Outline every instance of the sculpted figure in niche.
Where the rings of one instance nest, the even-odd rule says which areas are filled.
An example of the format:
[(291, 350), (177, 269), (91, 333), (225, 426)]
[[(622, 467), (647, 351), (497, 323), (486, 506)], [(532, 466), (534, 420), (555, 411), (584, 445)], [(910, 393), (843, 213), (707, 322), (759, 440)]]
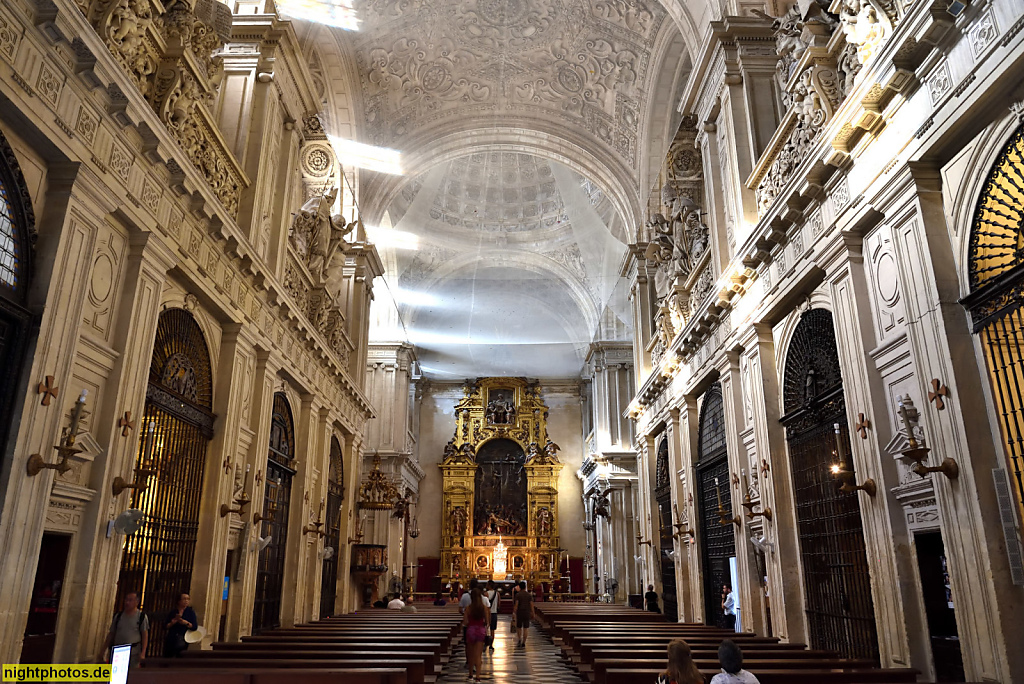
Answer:
[(688, 197), (679, 192), (669, 183), (662, 188), (662, 204), (668, 215), (655, 214), (647, 225), (652, 234), (650, 243), (645, 254), (646, 258), (658, 265), (655, 282), (659, 299), (666, 297), (677, 279), (687, 277), (708, 248), (708, 229), (701, 219), (699, 207)]
[(454, 460), (456, 456), (456, 449), (454, 445), (454, 440), (449, 440), (444, 448), (442, 462), (446, 463), (450, 462)]
[(467, 524), (467, 517), (466, 510), (460, 506), (454, 509), (450, 515), (450, 528), (452, 536), (461, 536), (466, 534)]
[(552, 515), (550, 511), (547, 507), (542, 507), (537, 511), (536, 522), (536, 534), (540, 537), (550, 537), (552, 530)]
[(515, 422), (515, 416), (516, 412), (513, 402), (507, 399), (505, 394), (500, 392), (495, 394), (488, 403), (486, 411), (488, 421), (492, 424), (500, 425), (511, 424)]
[[(304, 260), (316, 284), (337, 284), (337, 278), (344, 263), (344, 237), (358, 227), (358, 221), (346, 224), (341, 215), (331, 215), (330, 211), (337, 197), (338, 189), (333, 188), (325, 194), (308, 200), (294, 216), (291, 234), (292, 245), (300, 257)], [(339, 254), (342, 262), (337, 263)]]

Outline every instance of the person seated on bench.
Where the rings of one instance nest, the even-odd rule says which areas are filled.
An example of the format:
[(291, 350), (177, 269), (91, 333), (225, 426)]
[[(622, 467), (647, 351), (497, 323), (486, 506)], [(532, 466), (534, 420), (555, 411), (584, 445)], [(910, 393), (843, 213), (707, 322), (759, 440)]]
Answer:
[(710, 684), (760, 684), (755, 675), (742, 669), (743, 660), (742, 649), (733, 641), (728, 639), (723, 641), (718, 650), (718, 656), (723, 672), (715, 675)]
[(434, 606), (443, 606), (447, 605), (447, 601), (445, 600), (443, 592), (439, 591), (435, 594), (435, 599), (433, 603)]
[(402, 612), (413, 613), (418, 612), (417, 609), (413, 604), (413, 595), (409, 594), (404, 601), (404, 605), (401, 609)]
[(399, 593), (394, 593), (392, 600), (388, 603), (387, 608), (391, 610), (400, 610), (404, 608), (406, 604), (402, 600)]
[(657, 684), (703, 684), (704, 679), (693, 660), (690, 646), (683, 639), (675, 639), (670, 641), (667, 648), (668, 662), (667, 669), (658, 677)]

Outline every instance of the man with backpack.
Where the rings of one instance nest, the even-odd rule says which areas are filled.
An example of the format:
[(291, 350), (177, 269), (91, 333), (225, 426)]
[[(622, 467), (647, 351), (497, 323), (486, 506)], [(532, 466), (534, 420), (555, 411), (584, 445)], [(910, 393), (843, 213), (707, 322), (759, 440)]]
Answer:
[(109, 631), (103, 647), (103, 662), (110, 662), (111, 650), (114, 646), (127, 645), (131, 646), (130, 668), (137, 668), (145, 656), (148, 644), (149, 621), (147, 616), (139, 609), (139, 594), (132, 589), (123, 596), (123, 609), (115, 614)]

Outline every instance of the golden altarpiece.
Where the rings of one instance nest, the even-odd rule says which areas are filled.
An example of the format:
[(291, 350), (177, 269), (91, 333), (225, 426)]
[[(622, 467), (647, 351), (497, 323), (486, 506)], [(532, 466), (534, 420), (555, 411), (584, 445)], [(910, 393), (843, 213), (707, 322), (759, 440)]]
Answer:
[(481, 378), (466, 384), (463, 398), (455, 407), (456, 424), (454, 438), (447, 444), (441, 465), (443, 481), (441, 566), (441, 582), (467, 582), (472, 578), (502, 580), (525, 579), (533, 584), (558, 580), (560, 556), (557, 482), (562, 466), (557, 457), (558, 446), (549, 439), (547, 431), (548, 409), (541, 397), (540, 385), (521, 378)]

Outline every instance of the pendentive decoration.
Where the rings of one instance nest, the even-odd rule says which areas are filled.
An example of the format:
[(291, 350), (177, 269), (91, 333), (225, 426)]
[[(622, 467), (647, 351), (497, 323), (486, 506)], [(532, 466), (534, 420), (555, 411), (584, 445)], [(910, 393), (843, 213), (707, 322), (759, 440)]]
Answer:
[(472, 577), (497, 580), (522, 579), (543, 584), (559, 581), (559, 529), (557, 480), (562, 466), (558, 456), (560, 448), (547, 435), (548, 409), (541, 398), (539, 385), (522, 378), (483, 378), (466, 381), (463, 398), (455, 407), (454, 437), (447, 443), (440, 466), (443, 480), (441, 566), (441, 582), (465, 582)]

